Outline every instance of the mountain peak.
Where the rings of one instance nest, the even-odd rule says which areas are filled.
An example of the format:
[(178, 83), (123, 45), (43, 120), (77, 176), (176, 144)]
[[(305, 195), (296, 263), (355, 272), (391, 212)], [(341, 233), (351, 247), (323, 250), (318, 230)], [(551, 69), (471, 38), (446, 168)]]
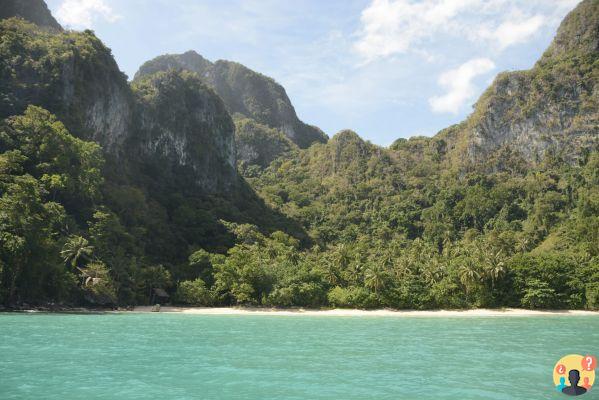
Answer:
[(234, 125), (221, 99), (199, 79), (198, 75), (187, 70), (179, 71), (172, 69), (166, 71), (160, 71), (137, 80), (131, 85), (138, 104), (138, 132), (135, 140), (130, 141), (134, 149), (139, 149), (144, 162), (151, 164), (160, 158), (162, 164), (161, 169), (155, 173), (155, 179), (167, 184), (176, 180), (187, 182), (186, 187), (195, 189), (199, 188), (205, 192), (220, 193), (231, 190), (236, 182), (235, 159)]
[(335, 145), (344, 146), (353, 143), (359, 143), (363, 145), (364, 141), (354, 130), (344, 129), (335, 134), (331, 140), (331, 142), (337, 144)]
[(43, 0), (2, 0), (0, 10), (0, 19), (5, 19), (13, 17), (20, 17), (41, 27), (51, 28), (53, 29), (62, 30), (61, 26), (51, 14), (47, 6)]
[(503, 72), (496, 77), (493, 83), (477, 101), (474, 111), (466, 121), (440, 133), (436, 138), (448, 145), (448, 150), (456, 164), (486, 165), (492, 169), (501, 164), (502, 154), (508, 152), (530, 164), (535, 164), (544, 158), (547, 152), (558, 153), (566, 162), (575, 163), (584, 152), (599, 145), (599, 114), (597, 110), (597, 94), (599, 90), (596, 75), (596, 67), (599, 56), (599, 0), (583, 0), (562, 22), (552, 43), (532, 69), (523, 71)]
[(182, 69), (197, 73), (205, 83), (215, 90), (218, 95), (222, 98), (229, 112), (233, 115), (237, 114), (254, 120), (259, 123), (281, 131), (294, 143), (303, 148), (307, 147), (314, 142), (326, 142), (326, 135), (319, 129), (304, 123), (298, 118), (294, 108), (284, 88), (273, 79), (254, 71), (239, 63), (225, 60), (219, 60), (213, 63), (205, 59), (193, 50), (182, 54), (169, 54), (157, 57), (143, 64), (135, 75), (135, 79), (139, 79), (144, 75), (167, 69)]
[(599, 1), (593, 0), (583, 0), (577, 7), (568, 14), (562, 22), (552, 43), (545, 53), (542, 60), (558, 57), (569, 54), (573, 52), (587, 54), (599, 51)]
[(209, 69), (214, 65), (209, 61), (193, 50), (189, 50), (181, 54), (168, 54), (162, 55), (144, 63), (135, 74), (134, 80), (137, 80), (146, 75), (151, 75), (157, 72), (171, 69), (180, 70), (186, 70), (194, 72), (203, 77)]

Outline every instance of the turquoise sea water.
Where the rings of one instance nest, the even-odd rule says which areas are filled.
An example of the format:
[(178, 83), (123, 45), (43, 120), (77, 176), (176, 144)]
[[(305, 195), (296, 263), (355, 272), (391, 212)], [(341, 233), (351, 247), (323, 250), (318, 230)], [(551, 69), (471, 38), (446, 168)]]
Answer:
[[(341, 399), (567, 399), (552, 387), (552, 368), (557, 359), (568, 353), (599, 354), (599, 317), (517, 317), (475, 318), (259, 316), (215, 316), (160, 314), (10, 314), (0, 314), (0, 399)], [(599, 399), (598, 388), (580, 398)]]

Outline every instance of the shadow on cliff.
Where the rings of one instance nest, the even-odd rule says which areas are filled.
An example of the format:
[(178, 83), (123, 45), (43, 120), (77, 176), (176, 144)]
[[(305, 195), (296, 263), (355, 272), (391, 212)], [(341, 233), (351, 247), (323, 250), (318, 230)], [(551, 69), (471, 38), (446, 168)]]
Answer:
[(143, 243), (145, 254), (157, 263), (173, 263), (184, 262), (191, 251), (202, 248), (210, 252), (224, 253), (235, 244), (234, 238), (221, 221), (255, 225), (264, 233), (282, 231), (298, 239), (303, 247), (308, 247), (312, 244), (308, 235), (300, 224), (266, 205), (243, 178), (236, 174), (227, 177), (231, 181), (219, 191), (209, 194), (194, 182), (195, 174), (187, 167), (174, 164), (168, 164), (168, 160), (157, 158), (147, 159), (111, 160), (109, 155), (104, 172), (106, 180), (104, 194), (107, 206), (116, 213), (127, 230), (138, 236), (139, 243)]

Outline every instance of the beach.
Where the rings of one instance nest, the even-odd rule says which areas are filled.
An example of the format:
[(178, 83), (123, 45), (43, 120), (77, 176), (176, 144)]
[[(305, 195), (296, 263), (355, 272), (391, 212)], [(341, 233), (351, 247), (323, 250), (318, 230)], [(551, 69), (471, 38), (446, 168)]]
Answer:
[[(549, 316), (553, 315), (560, 316), (599, 316), (599, 311), (573, 310), (534, 310), (510, 308), (500, 309), (441, 310), (403, 310), (381, 309), (371, 310), (349, 309), (314, 309), (292, 308), (288, 309), (274, 308), (244, 307), (185, 307), (161, 306), (159, 313), (169, 313), (203, 315), (269, 315), (292, 316), (320, 316), (353, 317), (373, 316), (388, 317), (501, 317), (524, 316)], [(153, 313), (153, 306), (136, 306), (132, 312)]]

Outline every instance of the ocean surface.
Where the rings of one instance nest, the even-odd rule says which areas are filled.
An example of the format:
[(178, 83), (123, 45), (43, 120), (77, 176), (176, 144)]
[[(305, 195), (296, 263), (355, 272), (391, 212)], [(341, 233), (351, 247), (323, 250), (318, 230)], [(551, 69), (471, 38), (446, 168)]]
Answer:
[[(552, 367), (561, 356), (571, 353), (599, 355), (599, 318), (582, 316), (441, 318), (405, 317), (233, 316), (160, 314), (83, 314), (0, 313), (0, 399), (90, 400), (95, 399), (456, 399), (567, 399), (553, 388)], [(580, 398), (599, 399), (599, 387)]]

